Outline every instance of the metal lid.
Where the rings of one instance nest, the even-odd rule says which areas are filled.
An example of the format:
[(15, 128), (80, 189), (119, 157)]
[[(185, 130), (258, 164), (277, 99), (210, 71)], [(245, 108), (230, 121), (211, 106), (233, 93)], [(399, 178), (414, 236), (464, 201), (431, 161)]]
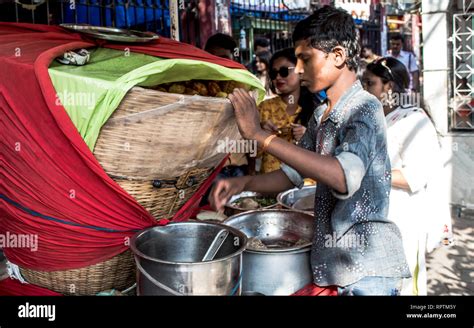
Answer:
[(139, 31), (116, 28), (108, 27), (94, 26), (85, 24), (61, 24), (60, 26), (73, 31), (86, 34), (90, 36), (95, 38), (100, 39), (111, 41), (129, 43), (137, 43), (150, 42), (159, 39), (159, 35), (152, 32), (143, 32)]

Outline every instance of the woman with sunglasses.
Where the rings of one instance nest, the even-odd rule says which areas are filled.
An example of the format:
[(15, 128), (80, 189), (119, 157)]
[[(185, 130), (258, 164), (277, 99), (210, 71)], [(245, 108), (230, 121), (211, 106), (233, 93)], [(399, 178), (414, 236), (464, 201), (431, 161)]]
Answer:
[(362, 80), (365, 89), (374, 95), (382, 102), (387, 124), (387, 145), (392, 169), (391, 182), (390, 204), (388, 217), (398, 225), (402, 234), (404, 249), (412, 277), (404, 280), (401, 295), (427, 295), (427, 278), (425, 258), (425, 251), (431, 251), (446, 235), (446, 230), (450, 230), (451, 226), (448, 199), (440, 193), (444, 189), (441, 171), (442, 167), (440, 149), (435, 128), (429, 116), (422, 108), (421, 101), (417, 101), (407, 89), (409, 85), (409, 75), (403, 63), (391, 57), (385, 57), (368, 64)]
[[(272, 92), (277, 95), (276, 97), (266, 100), (260, 104), (259, 108), (262, 127), (268, 131), (276, 134), (280, 137), (288, 141), (297, 143), (305, 133), (308, 122), (317, 104), (317, 99), (314, 95), (310, 93), (306, 87), (301, 87), (299, 77), (294, 71), (296, 65), (297, 59), (295, 55), (294, 48), (286, 48), (275, 53), (272, 57), (269, 63), (269, 75), (271, 83), (270, 86)], [(272, 155), (264, 153), (262, 156), (262, 162), (260, 173), (266, 173), (274, 171), (280, 168), (280, 161)]]

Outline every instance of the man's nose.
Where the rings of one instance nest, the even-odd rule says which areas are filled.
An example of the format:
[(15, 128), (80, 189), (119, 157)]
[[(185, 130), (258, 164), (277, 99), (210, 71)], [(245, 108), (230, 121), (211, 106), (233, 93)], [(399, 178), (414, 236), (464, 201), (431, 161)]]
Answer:
[(297, 62), (294, 72), (299, 75), (302, 75), (304, 72), (303, 67), (303, 63), (302, 65), (301, 60), (298, 59)]

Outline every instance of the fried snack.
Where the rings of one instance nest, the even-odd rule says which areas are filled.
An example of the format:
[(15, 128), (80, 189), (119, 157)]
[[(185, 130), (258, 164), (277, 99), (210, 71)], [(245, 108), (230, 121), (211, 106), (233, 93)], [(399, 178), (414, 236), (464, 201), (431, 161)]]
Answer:
[(248, 91), (250, 90), (250, 87), (243, 83), (234, 81), (220, 81), (219, 84), (222, 91), (228, 93), (228, 94), (233, 92), (235, 88), (242, 88)]
[(168, 92), (168, 90), (161, 86), (158, 86), (154, 88), (155, 90), (163, 92)]
[(201, 96), (208, 96), (209, 93), (207, 88), (206, 85), (201, 82), (194, 81), (192, 84), (192, 89), (197, 91)]
[(175, 83), (171, 85), (168, 91), (168, 92), (172, 93), (183, 94), (185, 93), (185, 89), (186, 89), (184, 85), (183, 84)]
[(231, 93), (235, 86), (234, 82), (232, 81), (220, 81), (219, 84), (220, 88), (223, 92), (230, 93)]
[(199, 92), (195, 90), (190, 88), (186, 88), (184, 93), (187, 95), (199, 95)]
[(235, 82), (236, 86), (235, 84), (235, 88), (239, 88), (244, 89), (247, 91), (251, 90), (249, 89), (251, 88), (247, 85), (241, 82)]
[(222, 92), (222, 91), (218, 93), (214, 96), (216, 97), (225, 98), (227, 98), (228, 94), (226, 92)]
[(208, 84), (208, 91), (210, 96), (215, 96), (219, 93), (221, 92), (221, 91), (220, 87), (218, 83), (213, 81), (209, 81)]

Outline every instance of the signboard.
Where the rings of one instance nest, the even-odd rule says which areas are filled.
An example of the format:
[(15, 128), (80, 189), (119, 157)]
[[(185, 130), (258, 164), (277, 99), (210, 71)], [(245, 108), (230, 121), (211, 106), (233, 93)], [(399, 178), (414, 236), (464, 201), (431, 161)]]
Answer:
[(345, 10), (355, 19), (367, 21), (370, 17), (371, 7), (371, 0), (338, 0), (334, 2), (336, 7), (341, 8)]
[(282, 0), (283, 3), (288, 9), (293, 10), (302, 9), (309, 10), (310, 8), (310, 0)]

